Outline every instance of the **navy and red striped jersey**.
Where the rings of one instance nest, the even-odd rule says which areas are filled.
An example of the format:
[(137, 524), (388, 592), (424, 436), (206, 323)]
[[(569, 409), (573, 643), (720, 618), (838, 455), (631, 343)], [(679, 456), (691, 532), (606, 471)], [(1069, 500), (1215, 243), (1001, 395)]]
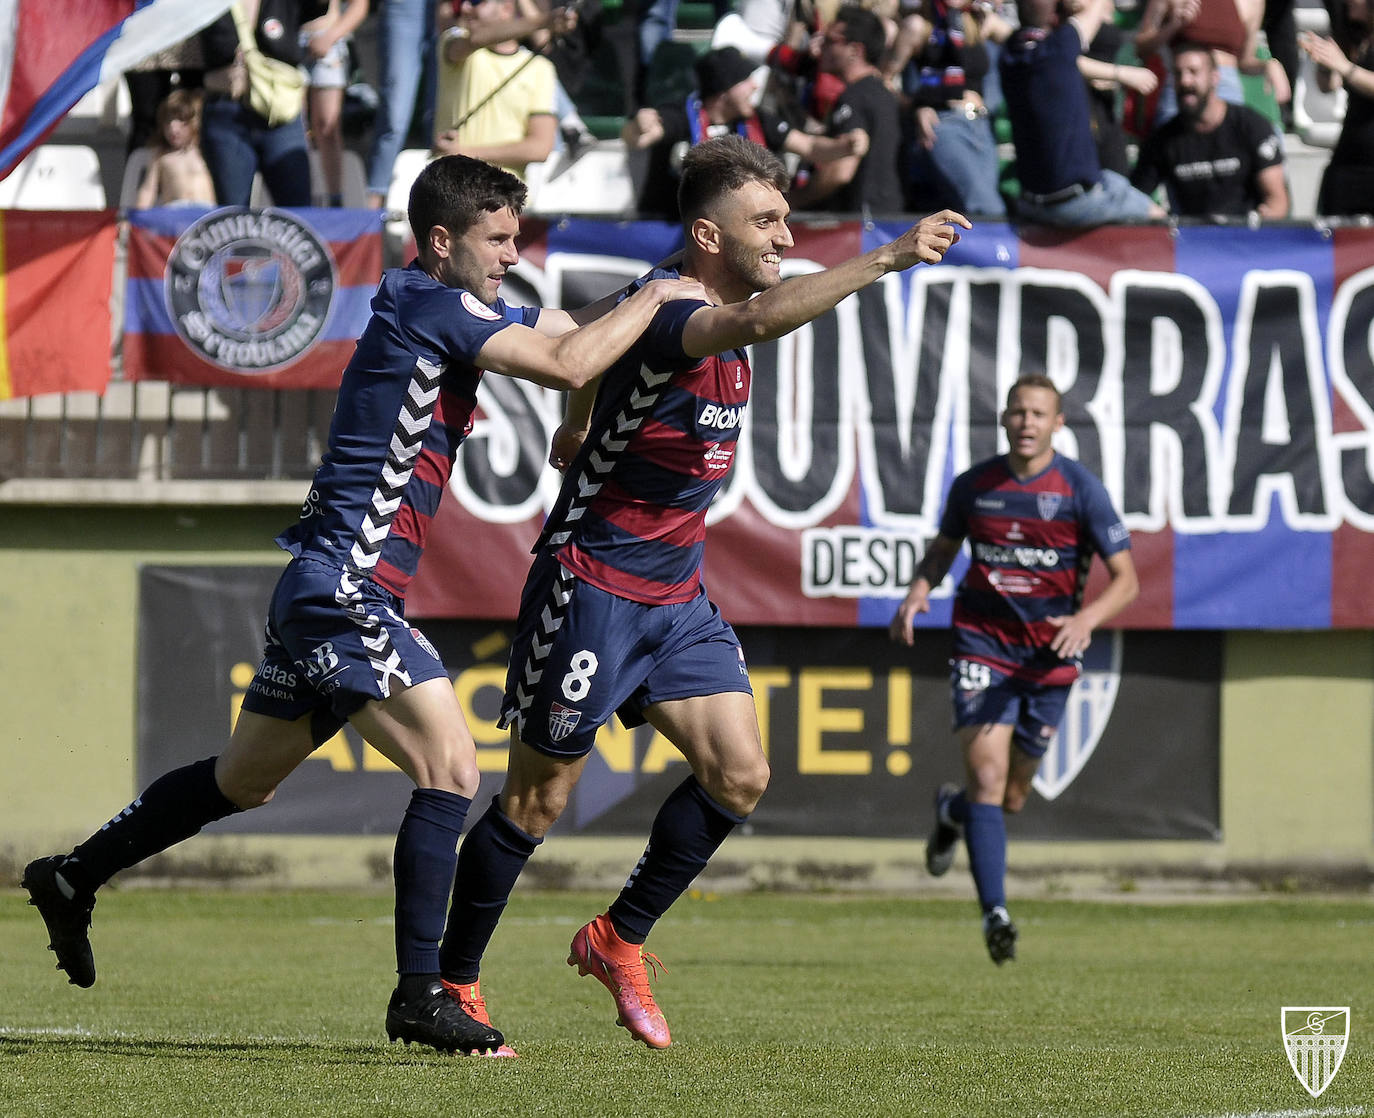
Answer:
[(978, 464), (958, 476), (951, 485), (940, 528), (942, 536), (968, 540), (971, 563), (956, 593), (953, 614), (955, 658), (981, 662), (1021, 680), (1050, 684), (1071, 684), (1079, 672), (1079, 662), (1062, 659), (1048, 647), (1057, 630), (1045, 619), (1074, 613), (1081, 603), (1093, 554), (1108, 556), (1130, 547), (1129, 535), (1100, 480), (1078, 462), (1056, 453), (1044, 471), (1024, 481), (1016, 479), (1003, 455)]
[[(750, 369), (743, 349), (699, 359), (684, 354), (681, 336), (688, 317), (706, 304), (692, 299), (664, 303), (638, 342), (602, 376), (587, 440), (566, 473), (562, 489), (535, 549), (553, 548), (561, 564), (582, 579), (610, 593), (638, 602), (660, 604), (688, 602), (700, 592), (706, 512), (731, 468), (750, 389)], [(632, 285), (629, 291), (653, 278), (677, 278), (676, 271), (656, 270)]]
[(292, 555), (309, 555), (371, 579), (402, 598), (419, 562), (429, 528), (445, 490), (459, 445), (471, 430), (477, 390), (484, 371), (475, 364), (477, 354), (490, 337), (513, 322), (534, 325), (539, 309), (509, 307), (501, 300), (490, 308), (464, 289), (444, 286), (413, 262), (407, 268), (387, 270), (371, 303), (372, 316), (342, 377), (326, 451), (298, 521), (275, 541)]

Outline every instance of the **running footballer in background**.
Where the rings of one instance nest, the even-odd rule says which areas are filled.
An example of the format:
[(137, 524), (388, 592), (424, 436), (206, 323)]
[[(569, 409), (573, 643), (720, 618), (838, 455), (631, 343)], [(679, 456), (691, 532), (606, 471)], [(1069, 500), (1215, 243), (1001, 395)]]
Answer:
[[(930, 594), (944, 579), (967, 538), (972, 560), (954, 598), (951, 680), (955, 728), (964, 757), (966, 786), (943, 785), (936, 794), (937, 821), (926, 845), (926, 868), (937, 877), (947, 872), (962, 833), (982, 912), (985, 943), (995, 964), (1014, 958), (1018, 932), (1005, 907), (1006, 813), (1019, 812), (1027, 799), (1034, 775), (1060, 723), (1094, 630), (1134, 600), (1139, 589), (1127, 532), (1101, 481), (1079, 463), (1053, 450), (1052, 438), (1064, 425), (1060, 393), (1048, 377), (1034, 374), (1021, 376), (1010, 389), (1002, 419), (1010, 450), (962, 472), (951, 485), (941, 523), (889, 628), (892, 640), (912, 646), (914, 616), (928, 611)], [(1102, 557), (1110, 579), (1093, 602), (1084, 605), (1084, 589), (1094, 553)]]

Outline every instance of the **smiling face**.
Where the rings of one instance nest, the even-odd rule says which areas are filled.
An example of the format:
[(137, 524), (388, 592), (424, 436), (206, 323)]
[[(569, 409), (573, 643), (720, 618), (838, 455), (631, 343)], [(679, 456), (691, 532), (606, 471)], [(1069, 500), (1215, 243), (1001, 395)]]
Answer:
[(519, 219), (511, 209), (488, 211), (460, 236), (455, 238), (441, 227), (436, 227), (431, 236), (434, 253), (438, 259), (435, 277), (448, 286), (466, 289), (488, 306), (495, 305), (505, 272), (519, 261), (516, 242), (519, 232)]
[(716, 209), (714, 225), (718, 231), (719, 259), (724, 273), (715, 287), (721, 296), (734, 301), (775, 286), (781, 281), (780, 267), (783, 255), (794, 243), (786, 221), (791, 208), (780, 191), (768, 183), (751, 180), (724, 197)]
[(1002, 415), (1002, 425), (1010, 443), (1008, 455), (1013, 472), (1019, 475), (1027, 475), (1037, 473), (1048, 465), (1053, 455), (1052, 443), (1053, 435), (1065, 424), (1057, 394), (1047, 387), (1024, 386), (1014, 390)]

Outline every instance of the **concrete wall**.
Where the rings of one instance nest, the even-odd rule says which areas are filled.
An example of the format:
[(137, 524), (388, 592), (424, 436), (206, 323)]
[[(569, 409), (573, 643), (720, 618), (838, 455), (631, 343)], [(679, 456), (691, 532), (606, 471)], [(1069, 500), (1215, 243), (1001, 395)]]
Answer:
[[(0, 611), (5, 733), (0, 734), (0, 884), (13, 880), (28, 857), (76, 842), (136, 795), (134, 772), (137, 572), (143, 562), (281, 564), (270, 539), (295, 516), (299, 485), (268, 492), (244, 492), (244, 505), (197, 504), (194, 488), (162, 505), (0, 503), (5, 530), (0, 551)], [(1227, 637), (1221, 712), (1222, 841), (1214, 843), (1019, 843), (1013, 854), (1016, 867), (1048, 877), (1084, 869), (1111, 877), (1248, 873), (1276, 880), (1311, 867), (1365, 879), (1374, 869), (1374, 632), (1233, 633)], [(916, 843), (738, 838), (723, 853), (716, 877), (721, 884), (796, 886), (810, 884), (927, 888)], [(193, 864), (204, 867), (206, 850), (256, 866), (272, 882), (341, 884), (384, 880), (388, 868), (390, 839), (206, 838)], [(562, 839), (540, 855), (537, 879), (556, 884), (619, 884), (642, 844), (640, 839)], [(1158, 733), (1169, 733), (1169, 711), (1158, 711)]]

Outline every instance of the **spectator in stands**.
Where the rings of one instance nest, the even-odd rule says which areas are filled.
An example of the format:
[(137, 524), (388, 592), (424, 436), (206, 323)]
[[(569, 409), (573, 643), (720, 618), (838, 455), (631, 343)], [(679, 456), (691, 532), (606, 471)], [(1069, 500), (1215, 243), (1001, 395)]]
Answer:
[(348, 85), (350, 61), (349, 42), (352, 32), (359, 27), (369, 12), (369, 0), (329, 0), (326, 12), (301, 27), (301, 46), (309, 72), (308, 117), (310, 137), (319, 156), (327, 204), (336, 207), (343, 205), (343, 139), (341, 123), (345, 89)]
[[(1158, 53), (1165, 74), (1171, 67), (1167, 46), (1176, 38), (1201, 43), (1214, 49), (1220, 77), (1218, 92), (1222, 100), (1243, 105), (1246, 100), (1241, 74), (1263, 75), (1266, 84), (1280, 107), (1291, 102), (1291, 90), (1282, 66), (1271, 58), (1260, 59), (1258, 52), (1260, 26), (1263, 19), (1264, 0), (1148, 0), (1137, 29), (1135, 42), (1137, 53), (1145, 60)], [(1154, 123), (1161, 124), (1177, 112), (1172, 85), (1166, 82), (1162, 86)]]
[(519, 39), (545, 27), (559, 34), (576, 25), (576, 14), (570, 8), (535, 9), (532, 15), (519, 15), (516, 0), (468, 0), (454, 22), (440, 34), (434, 149), (437, 154), (460, 154), (494, 163), (524, 179), (528, 164), (544, 162), (553, 150), (557, 129), (554, 68), (551, 60), (520, 45)]
[[(260, 172), (275, 206), (303, 207), (311, 204), (310, 166), (303, 118), (299, 115), (281, 124), (271, 124), (246, 104), (247, 76), (240, 51), (235, 16), (231, 10), (201, 31), (201, 45), (207, 69), (204, 80), (206, 96), (202, 119), (201, 147), (221, 206), (249, 206), (255, 175)], [(244, 16), (248, 32), (264, 55), (297, 67), (303, 61), (298, 34), (304, 21), (319, 12), (312, 0), (242, 0), (234, 6)]]
[(378, 106), (374, 136), (367, 167), (368, 205), (379, 209), (385, 204), (396, 158), (406, 145), (417, 104), (420, 110), (420, 131), (428, 144), (433, 134), (433, 124), (438, 0), (383, 0), (378, 28)]
[(1111, 19), (1105, 20), (1086, 51), (1079, 58), (1079, 70), (1089, 84), (1089, 102), (1094, 138), (1101, 166), (1123, 175), (1129, 175), (1131, 171), (1126, 135), (1121, 118), (1121, 95), (1123, 91), (1132, 91), (1142, 96), (1153, 94), (1159, 84), (1155, 73), (1147, 67), (1119, 62), (1127, 39), (1122, 31)]
[(1111, 13), (1111, 0), (1088, 0), (1074, 14), (1064, 0), (1019, 0), (1020, 28), (1010, 37), (1000, 56), (1000, 74), (1015, 145), (1021, 190), (1017, 212), (1023, 220), (1050, 225), (1079, 227), (1164, 217), (1165, 211), (1118, 173), (1101, 168), (1093, 138), (1087, 86), (1078, 68), (1078, 57)]
[(883, 22), (876, 14), (856, 5), (844, 5), (825, 31), (820, 59), (821, 71), (840, 77), (846, 84), (826, 122), (826, 134), (834, 138), (858, 131), (864, 134), (867, 152), (812, 165), (806, 182), (795, 187), (789, 197), (794, 207), (858, 213), (893, 214), (904, 212), (905, 202), (899, 167), (901, 144), (900, 113), (896, 97), (883, 80), (879, 67), (886, 48), (886, 34)]
[(999, 166), (996, 143), (983, 94), (983, 82), (991, 67), (987, 42), (1004, 42), (1013, 29), (986, 0), (925, 0), (905, 16), (884, 72), (899, 82), (912, 107), (914, 134), (908, 182), (908, 207), (913, 209), (949, 207), (970, 216), (1005, 217), (1005, 205), (998, 189)]
[(1374, 30), (1371, 26), (1371, 9), (1368, 0), (1333, 0), (1330, 13), (1333, 39), (1304, 33), (1298, 44), (1318, 65), (1318, 85), (1326, 92), (1343, 86), (1349, 95), (1340, 135), (1318, 191), (1317, 213), (1331, 217), (1374, 213)]
[(172, 204), (216, 204), (216, 198), (213, 181), (200, 149), (201, 95), (199, 91), (177, 90), (164, 99), (157, 111), (157, 135), (149, 144), (152, 153), (146, 174), (139, 188), (134, 205), (140, 209)]
[(1192, 217), (1257, 215), (1270, 221), (1287, 217), (1289, 208), (1281, 141), (1269, 121), (1253, 109), (1223, 101), (1217, 93), (1220, 76), (1210, 47), (1178, 40), (1172, 46), (1173, 77), (1179, 113), (1158, 128), (1141, 147), (1132, 183), (1147, 194), (1164, 184), (1173, 214)]
[(159, 133), (157, 118), (159, 108), (167, 96), (176, 89), (201, 89), (203, 81), (204, 64), (199, 35), (194, 35), (174, 46), (147, 57), (125, 71), (124, 79), (130, 98), (129, 130), (126, 152), (130, 154), (155, 140)]
[(816, 136), (792, 127), (788, 121), (753, 106), (757, 85), (752, 63), (734, 47), (725, 47), (702, 54), (695, 64), (697, 89), (682, 102), (641, 109), (623, 125), (621, 136), (629, 150), (648, 150), (648, 167), (637, 205), (640, 213), (678, 221), (677, 194), (682, 158), (690, 147), (706, 139), (733, 132), (764, 145), (776, 153), (793, 152), (808, 161), (819, 162), (863, 154), (866, 135), (857, 130), (836, 138)]

